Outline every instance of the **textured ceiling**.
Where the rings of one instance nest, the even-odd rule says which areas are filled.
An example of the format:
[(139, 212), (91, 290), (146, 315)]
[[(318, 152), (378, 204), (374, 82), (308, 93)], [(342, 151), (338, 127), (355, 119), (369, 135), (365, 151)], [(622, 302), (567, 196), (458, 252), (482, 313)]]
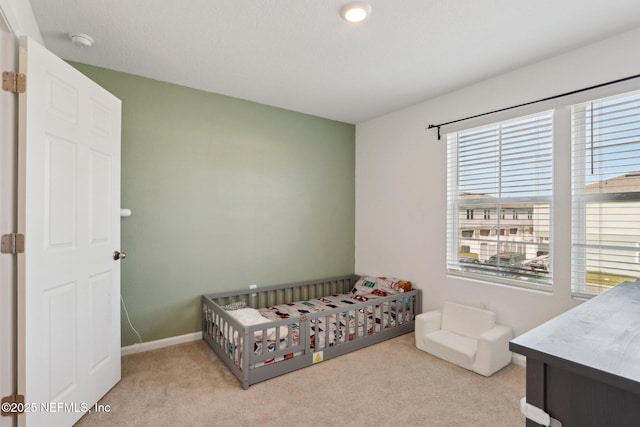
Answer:
[[(46, 47), (62, 58), (349, 123), (358, 123), (501, 73), (640, 26), (640, 0), (370, 0), (373, 10), (369, 20), (351, 25), (340, 18), (339, 10), (348, 0), (108, 0), (30, 0)], [(91, 49), (80, 49), (72, 46), (68, 37), (69, 32), (85, 32), (96, 40)]]

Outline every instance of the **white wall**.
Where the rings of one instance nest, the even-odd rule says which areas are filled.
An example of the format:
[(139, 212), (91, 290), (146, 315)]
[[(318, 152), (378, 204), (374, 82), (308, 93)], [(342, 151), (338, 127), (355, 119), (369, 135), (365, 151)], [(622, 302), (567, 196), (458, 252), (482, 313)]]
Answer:
[[(423, 310), (438, 308), (445, 299), (478, 306), (484, 306), (497, 312), (499, 321), (511, 325), (517, 336), (581, 302), (571, 297), (570, 280), (570, 201), (565, 197), (554, 198), (554, 291), (550, 293), (502, 286), (448, 276), (446, 270), (446, 142), (444, 138), (438, 142), (435, 130), (426, 130), (427, 125), (445, 122), (551, 96), (640, 73), (640, 56), (635, 53), (640, 42), (640, 28), (632, 31), (479, 83), (358, 125), (356, 131), (356, 273), (391, 276), (412, 280), (417, 288), (423, 289)], [(556, 145), (557, 165), (570, 159), (569, 131), (561, 130), (557, 136), (567, 143)], [(557, 190), (568, 192), (570, 188), (570, 171), (564, 167), (556, 169), (554, 184)], [(640, 89), (639, 79), (633, 83)]]
[(9, 31), (18, 37), (23, 36), (28, 36), (45, 46), (37, 24), (30, 2), (23, 0), (0, 0), (0, 11), (9, 27)]

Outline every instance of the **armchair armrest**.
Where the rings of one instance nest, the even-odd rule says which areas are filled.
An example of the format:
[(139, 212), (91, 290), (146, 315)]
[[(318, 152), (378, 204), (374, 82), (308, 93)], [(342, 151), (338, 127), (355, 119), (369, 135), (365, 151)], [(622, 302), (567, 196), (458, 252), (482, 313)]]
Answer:
[(423, 342), (425, 335), (438, 330), (441, 329), (442, 310), (434, 310), (417, 315), (415, 319), (415, 339), (417, 348), (424, 350)]
[(416, 333), (422, 336), (431, 332), (441, 329), (442, 311), (440, 310), (435, 310), (419, 314), (416, 318)]
[(498, 370), (507, 365), (511, 362), (511, 353), (509, 350), (509, 342), (513, 337), (512, 329), (503, 325), (497, 325), (483, 333), (478, 338), (478, 344), (474, 366), (474, 370), (482, 375), (489, 376)]

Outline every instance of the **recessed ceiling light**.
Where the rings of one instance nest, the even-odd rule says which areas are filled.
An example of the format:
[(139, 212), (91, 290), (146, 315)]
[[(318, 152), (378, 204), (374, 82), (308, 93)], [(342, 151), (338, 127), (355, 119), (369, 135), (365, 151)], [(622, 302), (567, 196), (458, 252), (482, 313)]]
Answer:
[(69, 34), (71, 41), (74, 46), (82, 48), (86, 48), (91, 47), (95, 40), (90, 36), (86, 34), (82, 33), (75, 32)]
[(342, 7), (340, 11), (341, 16), (347, 21), (353, 23), (362, 21), (368, 17), (372, 10), (371, 6), (367, 3), (358, 1), (359, 2), (355, 2), (349, 3)]

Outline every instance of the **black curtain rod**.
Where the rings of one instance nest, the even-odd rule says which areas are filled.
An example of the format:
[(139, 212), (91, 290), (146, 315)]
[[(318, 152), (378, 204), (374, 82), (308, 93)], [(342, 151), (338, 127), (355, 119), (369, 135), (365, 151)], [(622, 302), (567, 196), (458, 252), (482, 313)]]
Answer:
[(541, 99), (520, 104), (513, 106), (500, 109), (455, 120), (435, 125), (430, 124), (427, 129), (437, 128), (437, 137), (439, 141), (441, 138), (440, 127), (443, 126), (484, 116), (517, 108), (533, 104), (551, 100), (598, 88), (622, 82), (634, 79), (640, 77), (640, 73), (635, 75), (611, 81), (580, 89)]

